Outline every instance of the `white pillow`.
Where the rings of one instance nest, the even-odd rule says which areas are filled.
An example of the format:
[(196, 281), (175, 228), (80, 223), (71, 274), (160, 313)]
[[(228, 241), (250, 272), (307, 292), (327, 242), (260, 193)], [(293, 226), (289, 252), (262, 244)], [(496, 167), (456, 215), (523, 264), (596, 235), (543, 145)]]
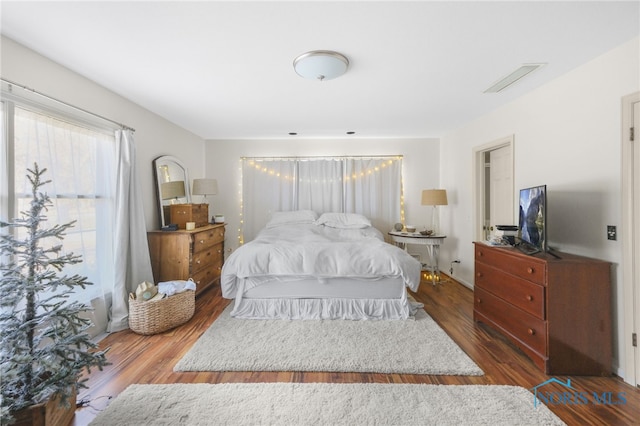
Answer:
[(271, 228), (279, 226), (289, 225), (294, 224), (312, 224), (317, 219), (317, 215), (314, 211), (310, 210), (300, 210), (296, 211), (284, 211), (274, 212), (266, 226), (266, 228)]
[(318, 225), (323, 225), (334, 228), (350, 229), (371, 227), (371, 222), (364, 216), (359, 214), (349, 213), (324, 213), (314, 222)]

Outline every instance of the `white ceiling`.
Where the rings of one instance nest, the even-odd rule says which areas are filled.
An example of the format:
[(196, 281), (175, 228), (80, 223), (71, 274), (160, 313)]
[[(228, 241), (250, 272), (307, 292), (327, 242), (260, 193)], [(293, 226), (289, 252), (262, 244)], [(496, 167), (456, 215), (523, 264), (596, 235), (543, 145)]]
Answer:
[[(350, 1), (346, 2), (256, 2), (234, 1), (160, 2), (144, 1), (122, 2), (15, 2), (1, 1), (1, 33), (206, 139), (287, 138), (289, 132), (297, 132), (299, 137), (345, 137), (346, 131), (356, 131), (355, 137), (438, 137), (504, 104), (640, 34), (639, 2), (519, 2)], [(339, 51), (350, 59), (350, 68), (344, 76), (325, 82), (303, 79), (294, 72), (292, 62), (300, 53), (318, 49)], [(486, 88), (524, 63), (549, 64), (499, 94), (483, 94)]]

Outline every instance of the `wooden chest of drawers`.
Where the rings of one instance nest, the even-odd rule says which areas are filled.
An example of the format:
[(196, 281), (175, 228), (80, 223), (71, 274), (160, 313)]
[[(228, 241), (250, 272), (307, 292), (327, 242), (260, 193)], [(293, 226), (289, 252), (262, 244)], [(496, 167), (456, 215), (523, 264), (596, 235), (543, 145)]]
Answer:
[(224, 241), (225, 231), (224, 224), (215, 224), (197, 228), (191, 231), (184, 230), (172, 231), (148, 231), (148, 240), (154, 279), (156, 283), (165, 281), (193, 279), (196, 283), (196, 296), (219, 279), (224, 259)]
[(560, 375), (610, 375), (612, 362), (611, 355), (611, 302), (610, 263), (564, 253), (558, 253), (559, 259), (543, 253), (533, 256), (526, 255), (513, 248), (498, 248), (475, 242), (474, 320), (488, 324), (505, 335), (533, 360), (535, 364), (547, 374)]

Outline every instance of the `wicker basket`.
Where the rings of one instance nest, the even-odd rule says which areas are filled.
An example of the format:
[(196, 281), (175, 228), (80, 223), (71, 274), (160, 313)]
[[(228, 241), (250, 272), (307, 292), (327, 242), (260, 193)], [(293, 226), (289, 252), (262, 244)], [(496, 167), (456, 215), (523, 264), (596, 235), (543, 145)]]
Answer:
[(137, 300), (135, 295), (131, 293), (129, 299), (129, 327), (136, 333), (144, 335), (150, 335), (160, 333), (183, 324), (187, 322), (194, 315), (195, 309), (195, 291), (191, 290), (187, 290), (171, 296), (156, 300), (142, 301)]

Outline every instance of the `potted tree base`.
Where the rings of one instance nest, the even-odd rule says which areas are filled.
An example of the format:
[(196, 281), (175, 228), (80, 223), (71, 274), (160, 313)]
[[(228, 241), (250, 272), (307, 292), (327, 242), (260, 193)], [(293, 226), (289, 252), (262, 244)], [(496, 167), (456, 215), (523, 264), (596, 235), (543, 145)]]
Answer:
[[(47, 169), (40, 170), (35, 163), (33, 170), (28, 170), (27, 177), (31, 183), (32, 195), (29, 211), (21, 212), (22, 217), (9, 223), (0, 221), (0, 271), (2, 275), (0, 282), (0, 424), (17, 422), (21, 424), (61, 426), (69, 424), (75, 413), (77, 389), (86, 386), (80, 378), (83, 372), (90, 372), (92, 367), (101, 368), (107, 364), (106, 351), (99, 351), (85, 331), (92, 323), (83, 313), (90, 309), (82, 303), (69, 301), (71, 293), (91, 285), (84, 276), (63, 274), (65, 266), (80, 263), (82, 258), (71, 253), (63, 254), (60, 242), (66, 230), (73, 226), (74, 222), (47, 228), (41, 226), (46, 220), (45, 212), (52, 204), (49, 197), (39, 190), (50, 181), (42, 181), (42, 175)], [(15, 232), (5, 232), (12, 227)]]
[(16, 412), (12, 413), (13, 420), (13, 426), (56, 426), (69, 425), (74, 417), (76, 408), (76, 403), (77, 391), (73, 387), (69, 396), (64, 400), (58, 393), (45, 402), (27, 407)]

